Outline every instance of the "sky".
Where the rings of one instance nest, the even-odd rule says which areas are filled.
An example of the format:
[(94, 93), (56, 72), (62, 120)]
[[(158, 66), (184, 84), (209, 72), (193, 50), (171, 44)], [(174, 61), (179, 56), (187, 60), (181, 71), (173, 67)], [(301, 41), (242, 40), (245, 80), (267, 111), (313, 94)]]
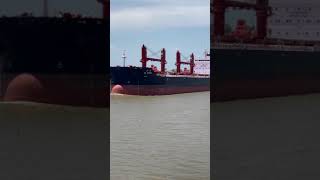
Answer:
[[(110, 32), (111, 42), (110, 47), (111, 57), (110, 62), (110, 66), (123, 65), (123, 61), (121, 57), (125, 49), (127, 57), (125, 65), (141, 66), (140, 60), (141, 58), (141, 47), (144, 43), (152, 52), (159, 52), (161, 48), (165, 48), (167, 52), (167, 64), (166, 66), (168, 70), (175, 69), (175, 54), (178, 49), (187, 59), (193, 52), (197, 59), (203, 59), (205, 50), (209, 50), (210, 46), (210, 0), (159, 0), (115, 0), (111, 2)], [(148, 66), (155, 65), (160, 68), (159, 62), (152, 62), (148, 61)], [(160, 54), (156, 54), (150, 57), (160, 58)]]

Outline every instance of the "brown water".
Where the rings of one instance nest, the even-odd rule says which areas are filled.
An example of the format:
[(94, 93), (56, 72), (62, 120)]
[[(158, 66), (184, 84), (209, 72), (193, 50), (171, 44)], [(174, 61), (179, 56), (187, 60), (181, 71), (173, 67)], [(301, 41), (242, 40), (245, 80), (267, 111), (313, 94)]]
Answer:
[[(210, 132), (209, 92), (176, 95), (146, 97), (128, 96), (111, 96), (111, 174), (112, 180), (142, 179), (203, 180), (209, 179), (210, 140), (209, 136)], [(106, 158), (108, 153), (106, 127), (109, 120), (109, 109), (79, 108), (32, 103), (0, 103), (0, 147), (0, 179), (100, 179), (105, 176), (108, 162)]]
[(110, 104), (111, 122), (111, 180), (143, 179), (150, 180), (154, 179), (183, 180), (209, 180), (210, 152), (210, 113), (209, 92), (203, 92), (201, 93), (194, 93), (164, 96), (148, 96), (150, 97), (112, 95)]
[(241, 180), (258, 180), (309, 179), (320, 179), (319, 163), (320, 159), (320, 95), (316, 95), (297, 96), (251, 100), (245, 100), (222, 103), (215, 103), (211, 105), (212, 119), (212, 127), (211, 131), (214, 137), (213, 150), (213, 157), (214, 161), (212, 165), (214, 172), (213, 178), (228, 180), (234, 179)]
[(79, 180), (98, 179), (110, 179), (106, 177), (108, 165), (108, 144), (107, 134), (109, 119), (109, 109), (80, 108), (32, 103), (2, 103), (0, 105), (0, 180), (14, 179), (37, 180), (43, 179), (50, 180), (70, 180), (75, 179)]

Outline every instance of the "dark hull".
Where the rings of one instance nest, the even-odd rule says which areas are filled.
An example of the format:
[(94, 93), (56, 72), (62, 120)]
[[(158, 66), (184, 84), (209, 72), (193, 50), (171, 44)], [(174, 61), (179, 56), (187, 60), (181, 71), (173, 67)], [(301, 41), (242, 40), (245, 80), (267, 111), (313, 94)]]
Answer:
[(209, 91), (210, 89), (210, 77), (193, 77), (191, 76), (187, 77), (163, 76), (159, 76), (153, 72), (150, 68), (142, 68), (132, 67), (134, 68), (126, 67), (112, 67), (111, 72), (112, 86), (111, 93), (148, 96), (149, 95), (165, 95), (196, 92)]
[(116, 86), (112, 86), (112, 93), (118, 94), (137, 95), (145, 96), (156, 95), (168, 95), (186, 93), (209, 91), (210, 91), (209, 85), (199, 86), (177, 86), (157, 85), (114, 85)]
[(320, 52), (294, 51), (279, 51), (257, 50), (243, 50), (213, 49), (212, 53), (214, 57), (213, 66), (214, 75), (211, 80), (212, 82), (211, 101), (225, 101), (237, 99), (244, 99), (270, 97), (295, 95), (320, 92), (320, 60), (319, 62)]
[(108, 67), (109, 47), (107, 42), (109, 37), (107, 20), (95, 19), (34, 18), (2, 18), (0, 21), (0, 81), (1, 90), (0, 95), (0, 100), (9, 101), (29, 101), (52, 104), (93, 107), (109, 107), (109, 71)]
[(6, 101), (26, 101), (62, 105), (76, 106), (93, 107), (108, 107), (109, 103), (109, 89), (107, 79), (105, 75), (94, 75), (72, 74), (74, 75), (66, 74), (55, 75), (49, 74), (33, 74), (25, 73), (23, 74), (6, 74), (2, 79), (1, 100)]

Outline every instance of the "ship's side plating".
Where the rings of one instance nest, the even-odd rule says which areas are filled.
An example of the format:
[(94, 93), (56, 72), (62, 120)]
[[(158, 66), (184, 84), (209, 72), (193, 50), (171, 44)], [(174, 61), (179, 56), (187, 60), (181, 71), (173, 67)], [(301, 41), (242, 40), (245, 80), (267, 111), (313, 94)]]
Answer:
[(320, 63), (319, 59), (320, 55), (320, 51), (314, 51), (296, 50), (290, 49), (286, 50), (282, 49), (277, 50), (263, 49), (258, 50), (254, 49), (243, 49), (213, 48), (212, 50), (214, 55), (213, 68), (215, 74), (212, 78), (212, 96), (213, 100), (228, 100), (240, 98), (269, 97), (267, 96), (281, 96), (293, 94), (311, 93), (320, 91), (320, 70), (319, 72)]
[(111, 70), (112, 84), (131, 85), (162, 85), (166, 83), (164, 78), (155, 74), (151, 68), (135, 67), (111, 67), (110, 70)]
[(164, 75), (154, 72), (151, 68), (131, 67), (111, 67), (112, 87), (112, 92), (115, 93), (135, 95), (164, 95), (181, 93), (185, 93), (205, 91), (209, 91), (210, 86), (209, 85), (209, 76), (205, 77), (198, 76)]

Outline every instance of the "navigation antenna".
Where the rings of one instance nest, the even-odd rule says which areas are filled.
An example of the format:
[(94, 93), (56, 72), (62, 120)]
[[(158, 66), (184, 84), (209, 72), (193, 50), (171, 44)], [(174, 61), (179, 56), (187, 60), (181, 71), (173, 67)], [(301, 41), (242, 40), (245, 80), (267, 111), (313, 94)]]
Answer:
[(208, 49), (205, 49), (204, 54), (205, 60), (208, 60), (210, 55), (209, 54), (207, 50)]
[(125, 67), (125, 61), (127, 57), (126, 56), (126, 51), (124, 49), (122, 57), (123, 61), (123, 67)]
[(48, 0), (43, 0), (43, 13), (44, 17), (48, 17)]

